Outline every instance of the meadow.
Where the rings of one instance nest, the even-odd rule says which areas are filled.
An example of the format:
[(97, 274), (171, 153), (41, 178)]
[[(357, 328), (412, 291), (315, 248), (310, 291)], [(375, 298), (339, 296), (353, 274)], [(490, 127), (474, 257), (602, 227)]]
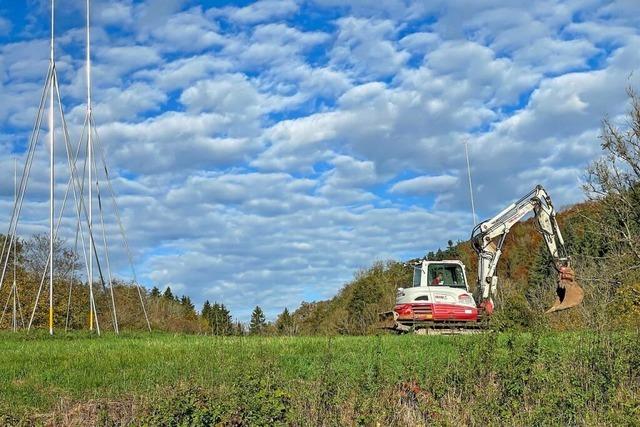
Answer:
[(402, 424), (425, 425), (533, 424), (556, 425), (634, 425), (640, 417), (640, 335), (636, 332), (602, 333), (541, 333), (493, 333), (459, 336), (274, 337), (221, 337), (163, 334), (131, 334), (96, 337), (81, 333), (57, 336), (0, 334), (0, 423), (6, 424), (191, 425), (394, 425)]

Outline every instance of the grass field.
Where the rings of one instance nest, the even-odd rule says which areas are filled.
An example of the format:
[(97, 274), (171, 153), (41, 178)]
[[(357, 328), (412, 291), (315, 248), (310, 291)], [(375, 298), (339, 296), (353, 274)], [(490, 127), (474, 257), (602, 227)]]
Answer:
[(93, 337), (83, 334), (55, 337), (14, 335), (0, 333), (0, 411), (2, 424), (39, 423), (60, 423), (209, 425), (216, 423), (242, 425), (434, 424), (439, 425), (482, 424), (588, 424), (633, 425), (640, 417), (640, 336), (636, 333), (596, 334), (489, 334), (469, 336), (283, 337), (217, 337), (153, 334)]

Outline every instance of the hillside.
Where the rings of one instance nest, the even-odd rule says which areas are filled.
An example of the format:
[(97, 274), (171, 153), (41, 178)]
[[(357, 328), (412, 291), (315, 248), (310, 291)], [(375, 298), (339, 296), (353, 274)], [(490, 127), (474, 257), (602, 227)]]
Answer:
[[(637, 275), (631, 271), (620, 277), (593, 276), (594, 268), (606, 270), (607, 266), (601, 262), (611, 250), (605, 242), (594, 219), (601, 213), (602, 208), (599, 203), (585, 202), (559, 212), (558, 220), (580, 282), (586, 293), (584, 304), (580, 309), (549, 316), (543, 316), (544, 309), (551, 305), (555, 294), (555, 280), (541, 236), (537, 230), (534, 217), (516, 224), (508, 236), (498, 270), (499, 282), (498, 311), (492, 320), (497, 329), (540, 326), (549, 326), (559, 329), (595, 326), (606, 316), (608, 325), (639, 325), (640, 301), (632, 295), (640, 295)], [(375, 332), (377, 313), (391, 310), (395, 302), (395, 289), (411, 281), (411, 269), (402, 262), (388, 261), (376, 263), (368, 269), (358, 272), (352, 281), (346, 284), (337, 295), (329, 300), (302, 304), (293, 314), (300, 334), (362, 334)], [(466, 265), (468, 280), (474, 290), (477, 279), (477, 257), (468, 241), (448, 245), (446, 249), (424, 255), (429, 259), (460, 259)], [(606, 310), (601, 309), (604, 305), (608, 306)]]

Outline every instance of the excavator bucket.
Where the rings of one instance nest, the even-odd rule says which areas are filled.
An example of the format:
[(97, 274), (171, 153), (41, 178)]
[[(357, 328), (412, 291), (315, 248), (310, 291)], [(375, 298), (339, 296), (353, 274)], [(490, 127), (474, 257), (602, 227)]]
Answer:
[(558, 285), (556, 290), (557, 296), (555, 303), (546, 313), (550, 313), (567, 309), (574, 307), (580, 304), (584, 297), (584, 291), (580, 286), (575, 279), (575, 273), (569, 266), (560, 268)]

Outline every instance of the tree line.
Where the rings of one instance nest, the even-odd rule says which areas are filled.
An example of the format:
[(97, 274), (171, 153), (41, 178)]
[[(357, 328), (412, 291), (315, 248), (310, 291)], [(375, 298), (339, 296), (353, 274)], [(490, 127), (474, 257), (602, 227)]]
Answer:
[[(114, 330), (114, 321), (116, 317), (121, 330), (145, 330), (147, 326), (145, 315), (145, 310), (152, 330), (219, 335), (290, 335), (295, 333), (291, 315), (286, 307), (274, 322), (268, 322), (262, 308), (256, 305), (248, 325), (233, 319), (229, 309), (222, 303), (205, 301), (199, 312), (188, 295), (178, 296), (169, 286), (162, 291), (156, 286), (149, 290), (132, 282), (126, 282), (116, 278), (110, 285), (96, 279), (92, 284), (97, 314), (96, 325), (103, 331)], [(49, 238), (47, 234), (36, 234), (27, 239), (16, 238), (15, 249), (10, 252), (4, 281), (0, 290), (0, 329), (11, 329), (13, 316), (13, 299), (12, 288), (15, 263), (15, 278), (18, 291), (16, 309), (18, 329), (26, 329), (31, 322), (33, 329), (43, 329), (48, 327), (48, 279), (43, 277), (48, 262)], [(81, 265), (77, 254), (60, 239), (54, 240), (54, 261), (56, 267), (54, 271), (53, 305), (54, 330), (87, 330), (89, 322), (89, 284), (80, 275)], [(7, 236), (0, 235), (0, 246), (4, 245)], [(112, 310), (111, 291), (115, 302), (116, 312)]]
[(252, 312), (249, 324), (246, 325), (238, 321), (233, 321), (230, 311), (223, 304), (215, 302), (212, 304), (207, 300), (204, 304), (201, 312), (203, 317), (206, 321), (210, 332), (213, 335), (294, 335), (296, 331), (294, 326), (293, 319), (287, 308), (278, 316), (275, 322), (268, 322), (263, 310), (260, 306), (256, 306)]

